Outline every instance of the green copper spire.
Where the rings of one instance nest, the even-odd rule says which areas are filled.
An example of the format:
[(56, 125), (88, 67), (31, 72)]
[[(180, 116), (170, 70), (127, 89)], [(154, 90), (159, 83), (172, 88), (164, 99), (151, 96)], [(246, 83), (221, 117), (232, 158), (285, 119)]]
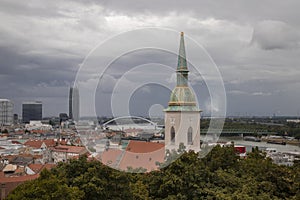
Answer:
[(184, 33), (182, 32), (181, 31), (180, 44), (178, 57), (177, 72), (177, 86), (188, 86), (188, 71), (189, 73), (187, 66), (186, 55), (185, 50), (184, 37)]
[(178, 59), (178, 63), (176, 72), (177, 74), (177, 84), (171, 94), (168, 108), (164, 110), (167, 111), (200, 111), (197, 107), (194, 92), (189, 88), (188, 83), (188, 74), (189, 72), (187, 67), (187, 63), (185, 49), (184, 38), (184, 34), (185, 33), (181, 32), (180, 39), (180, 43)]
[(179, 51), (178, 60), (177, 69), (178, 71), (183, 70), (187, 70), (187, 65), (186, 56), (185, 49), (184, 38), (184, 34), (185, 33), (181, 32), (180, 44)]

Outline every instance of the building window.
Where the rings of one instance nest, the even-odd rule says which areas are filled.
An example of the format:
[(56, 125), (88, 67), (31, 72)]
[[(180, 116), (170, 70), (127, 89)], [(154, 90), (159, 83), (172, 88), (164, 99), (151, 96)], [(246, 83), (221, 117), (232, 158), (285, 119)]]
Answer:
[(193, 144), (193, 132), (192, 127), (189, 127), (187, 136), (188, 144), (191, 145)]
[(175, 130), (173, 126), (171, 128), (171, 143), (175, 143)]

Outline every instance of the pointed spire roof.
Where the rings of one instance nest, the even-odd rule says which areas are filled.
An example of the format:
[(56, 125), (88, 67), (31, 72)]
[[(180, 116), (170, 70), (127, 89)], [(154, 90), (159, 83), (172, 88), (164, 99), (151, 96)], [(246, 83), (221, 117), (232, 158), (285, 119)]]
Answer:
[(180, 111), (178, 112), (185, 111), (195, 111), (199, 112), (200, 110), (198, 109), (195, 96), (192, 90), (189, 88), (188, 83), (188, 74), (189, 72), (187, 67), (187, 63), (185, 49), (184, 38), (184, 34), (185, 33), (181, 32), (180, 39), (180, 43), (178, 59), (177, 72), (177, 84), (171, 94), (167, 109), (165, 109), (166, 112), (171, 111)]
[(186, 53), (185, 51), (184, 36), (184, 32), (181, 32), (180, 43), (178, 58), (177, 71), (185, 71), (189, 70), (187, 68)]

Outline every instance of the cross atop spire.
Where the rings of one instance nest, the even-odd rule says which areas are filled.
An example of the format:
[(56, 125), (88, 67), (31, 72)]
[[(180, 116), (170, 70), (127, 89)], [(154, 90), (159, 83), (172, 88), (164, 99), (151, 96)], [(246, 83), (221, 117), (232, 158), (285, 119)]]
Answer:
[(188, 71), (187, 66), (186, 55), (185, 51), (184, 36), (184, 32), (181, 32), (180, 43), (179, 51), (178, 60), (177, 71)]

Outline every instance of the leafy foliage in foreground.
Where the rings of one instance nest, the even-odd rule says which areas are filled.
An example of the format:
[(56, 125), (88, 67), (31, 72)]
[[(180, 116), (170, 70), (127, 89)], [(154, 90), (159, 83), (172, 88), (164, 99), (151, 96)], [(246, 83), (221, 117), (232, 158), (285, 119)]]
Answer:
[(199, 154), (192, 152), (186, 152), (178, 159), (170, 165), (160, 170), (149, 173), (141, 174), (126, 173), (115, 170), (103, 165), (98, 161), (87, 161), (86, 157), (82, 157), (77, 160), (72, 160), (68, 163), (61, 163), (55, 168), (50, 171), (43, 171), (38, 179), (23, 184), (16, 188), (8, 197), (8, 199), (116, 199), (244, 199), (300, 199), (300, 164), (296, 163), (293, 167), (288, 167), (275, 165), (260, 152), (254, 149), (247, 159), (239, 159), (235, 154), (233, 147), (224, 147), (216, 146), (205, 158), (199, 159)]

